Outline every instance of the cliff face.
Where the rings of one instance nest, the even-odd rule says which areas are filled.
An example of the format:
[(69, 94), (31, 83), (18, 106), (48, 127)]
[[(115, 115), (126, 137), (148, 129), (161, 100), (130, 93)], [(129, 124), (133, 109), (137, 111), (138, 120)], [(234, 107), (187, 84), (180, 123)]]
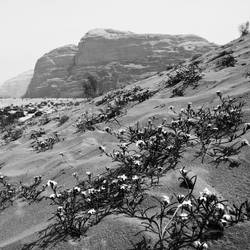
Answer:
[(107, 29), (97, 29), (88, 32), (81, 40), (77, 46), (70, 45), (58, 48), (46, 54), (39, 59), (36, 64), (33, 77), (25, 96), (28, 97), (80, 97), (84, 96), (84, 86), (90, 73), (96, 78), (98, 85), (98, 93), (104, 92), (121, 84), (125, 84), (130, 83), (145, 77), (147, 75), (162, 70), (169, 64), (178, 62), (188, 58), (196, 54), (206, 52), (216, 47), (214, 44), (210, 43), (204, 39), (193, 35), (163, 35), (145, 34), (141, 35), (130, 32), (124, 32)]
[(22, 96), (26, 93), (27, 89), (33, 75), (33, 70), (29, 70), (18, 75), (17, 76), (6, 81), (0, 86), (0, 97), (11, 97), (18, 98)]

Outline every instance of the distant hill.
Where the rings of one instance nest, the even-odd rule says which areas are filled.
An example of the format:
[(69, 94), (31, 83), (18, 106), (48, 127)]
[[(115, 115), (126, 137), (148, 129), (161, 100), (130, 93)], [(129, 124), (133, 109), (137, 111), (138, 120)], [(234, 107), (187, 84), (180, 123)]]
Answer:
[(26, 71), (10, 79), (1, 84), (0, 85), (0, 97), (12, 97), (17, 98), (23, 96), (27, 90), (28, 86), (33, 75), (33, 70), (28, 70), (30, 71)]
[(172, 35), (150, 34), (137, 34), (130, 32), (126, 32), (109, 29), (95, 29), (88, 32), (80, 41), (78, 45), (67, 45), (51, 51), (38, 59), (35, 68), (33, 77), (26, 93), (24, 97), (84, 97), (89, 75), (94, 77), (97, 83), (97, 87), (96, 94), (100, 94), (116, 87), (137, 81), (153, 74), (158, 71), (164, 70), (168, 64), (177, 63), (191, 57), (196, 54), (205, 53), (218, 46), (198, 36), (192, 35)]

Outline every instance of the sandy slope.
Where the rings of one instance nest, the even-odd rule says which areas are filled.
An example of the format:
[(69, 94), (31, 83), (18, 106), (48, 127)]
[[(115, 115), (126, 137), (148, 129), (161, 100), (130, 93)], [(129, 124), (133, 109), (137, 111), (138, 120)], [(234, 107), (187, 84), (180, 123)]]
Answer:
[[(86, 103), (65, 112), (71, 119), (58, 129), (56, 122), (51, 122), (44, 127), (47, 132), (58, 131), (65, 140), (55, 145), (53, 150), (37, 154), (30, 150), (30, 141), (27, 135), (15, 142), (0, 148), (0, 163), (5, 163), (0, 172), (17, 180), (29, 181), (35, 175), (41, 174), (45, 180), (54, 178), (60, 184), (66, 187), (72, 185), (73, 181), (71, 174), (77, 172), (84, 175), (86, 171), (90, 170), (95, 173), (101, 173), (105, 167), (113, 163), (97, 149), (100, 144), (106, 146), (108, 151), (115, 147), (116, 143), (113, 137), (101, 131), (106, 125), (101, 123), (96, 131), (76, 134), (73, 125), (78, 116), (86, 110), (97, 109), (94, 105)], [(158, 93), (150, 99), (140, 104), (130, 107), (125, 115), (118, 119), (124, 127), (139, 121), (143, 121), (150, 117), (154, 116), (158, 119), (164, 117), (169, 118), (176, 115), (167, 108), (173, 104), (177, 111), (191, 101), (195, 105), (199, 106), (206, 105), (215, 105), (217, 101), (215, 92), (220, 89), (224, 94), (241, 97), (246, 101), (245, 112), (246, 121), (250, 122), (250, 79), (245, 77), (244, 73), (250, 69), (250, 36), (243, 41), (237, 40), (225, 46), (234, 50), (238, 61), (236, 66), (217, 71), (212, 64), (206, 63), (212, 56), (222, 50), (222, 48), (203, 56), (203, 64), (206, 69), (202, 80), (196, 89), (188, 89), (184, 97), (170, 98), (171, 89), (166, 89)], [(250, 197), (250, 149), (246, 148), (239, 156), (242, 164), (239, 168), (230, 169), (226, 166), (221, 165), (217, 168), (196, 161), (192, 161), (190, 153), (186, 153), (185, 165), (199, 176), (196, 193), (207, 187), (231, 202), (238, 202)], [(29, 205), (18, 200), (14, 205), (0, 214), (0, 249), (21, 249), (23, 244), (31, 241), (38, 237), (34, 233), (45, 227), (51, 212), (45, 201), (38, 204)], [(71, 241), (63, 242), (52, 249), (87, 249), (91, 250), (100, 249), (132, 249), (132, 243), (137, 241), (139, 236), (134, 236), (140, 227), (138, 221), (122, 217), (110, 216), (89, 231), (86, 237), (82, 237), (80, 241)], [(210, 243), (211, 249), (237, 250), (250, 249), (250, 225), (246, 223), (227, 230), (225, 236), (218, 241)], [(169, 194), (183, 191), (174, 180), (178, 178), (178, 172), (172, 171), (162, 179), (162, 185), (151, 190), (152, 193)], [(157, 75), (137, 83), (142, 87), (156, 88), (166, 77), (166, 73), (161, 76)], [(60, 156), (60, 152), (64, 152), (64, 157)], [(111, 124), (114, 129), (118, 125)], [(249, 133), (246, 138), (250, 139)]]

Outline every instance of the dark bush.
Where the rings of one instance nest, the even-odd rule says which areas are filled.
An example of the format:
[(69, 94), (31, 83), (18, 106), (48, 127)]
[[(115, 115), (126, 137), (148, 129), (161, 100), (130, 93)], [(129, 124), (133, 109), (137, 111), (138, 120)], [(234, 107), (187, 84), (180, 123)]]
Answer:
[(225, 68), (226, 67), (234, 67), (237, 61), (234, 57), (233, 55), (229, 54), (230, 55), (226, 55), (222, 57), (219, 59), (218, 60), (216, 64), (217, 67)]
[(64, 123), (68, 121), (69, 117), (70, 116), (64, 115), (60, 117), (58, 125), (59, 126), (63, 125)]
[(249, 34), (249, 21), (247, 21), (247, 22), (242, 24), (239, 26), (239, 30), (241, 37), (246, 35)]

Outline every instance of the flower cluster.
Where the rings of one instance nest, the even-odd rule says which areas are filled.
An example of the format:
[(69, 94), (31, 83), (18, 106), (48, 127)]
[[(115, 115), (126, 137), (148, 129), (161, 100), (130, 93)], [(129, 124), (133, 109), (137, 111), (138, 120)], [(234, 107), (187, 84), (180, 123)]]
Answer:
[(123, 106), (130, 102), (134, 102), (138, 101), (140, 103), (148, 99), (154, 95), (155, 93), (155, 91), (149, 90), (147, 89), (145, 90), (138, 86), (136, 86), (131, 89), (120, 89), (113, 91), (111, 91), (104, 96), (101, 100), (96, 102), (97, 107), (99, 105), (111, 103), (116, 103), (116, 105), (120, 105)]

